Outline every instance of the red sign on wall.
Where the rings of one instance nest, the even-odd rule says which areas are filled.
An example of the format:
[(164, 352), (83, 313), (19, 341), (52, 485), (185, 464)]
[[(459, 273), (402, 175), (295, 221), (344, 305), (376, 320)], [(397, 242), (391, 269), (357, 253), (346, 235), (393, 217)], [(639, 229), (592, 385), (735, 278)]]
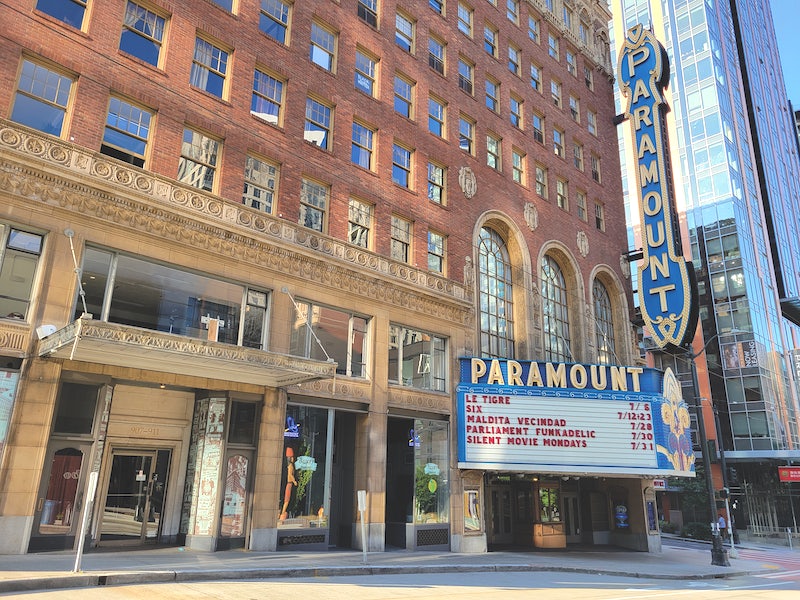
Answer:
[(779, 480), (783, 482), (800, 482), (800, 467), (778, 467), (779, 475)]

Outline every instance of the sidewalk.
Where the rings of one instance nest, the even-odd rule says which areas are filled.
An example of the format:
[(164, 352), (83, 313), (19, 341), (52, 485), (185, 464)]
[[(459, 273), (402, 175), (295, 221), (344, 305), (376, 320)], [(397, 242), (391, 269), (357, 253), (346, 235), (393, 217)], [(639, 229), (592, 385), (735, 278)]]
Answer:
[(779, 567), (760, 560), (730, 559), (731, 567), (712, 566), (709, 552), (665, 546), (661, 554), (628, 551), (612, 548), (560, 551), (500, 552), (470, 554), (394, 551), (369, 553), (365, 564), (361, 551), (339, 550), (324, 552), (251, 552), (240, 550), (216, 552), (197, 552), (178, 547), (141, 550), (91, 551), (83, 554), (80, 573), (73, 573), (76, 553), (69, 551), (0, 556), (0, 593), (123, 584), (207, 580), (318, 577), (322, 576), (454, 572), (549, 571), (588, 573), (667, 579), (699, 579), (732, 577), (773, 571)]

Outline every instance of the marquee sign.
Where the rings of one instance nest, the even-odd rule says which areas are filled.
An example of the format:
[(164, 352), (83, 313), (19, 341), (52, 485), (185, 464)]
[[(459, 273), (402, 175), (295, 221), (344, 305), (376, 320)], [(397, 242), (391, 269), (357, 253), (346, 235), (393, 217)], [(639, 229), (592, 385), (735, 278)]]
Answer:
[(671, 371), (665, 373), (651, 368), (471, 358), (461, 358), (461, 381), (457, 388), (457, 427), (459, 468), (592, 475), (622, 474), (660, 477), (670, 475), (694, 476), (694, 459), (689, 430), (689, 411), (680, 394), (680, 386)]
[(626, 114), (634, 134), (637, 166), (643, 259), (639, 266), (639, 294), (642, 317), (658, 347), (681, 346), (694, 335), (697, 318), (694, 275), (691, 265), (680, 254), (680, 238), (673, 221), (673, 201), (663, 117), (668, 108), (661, 95), (669, 80), (669, 65), (666, 51), (650, 32), (640, 24), (629, 30), (620, 56), (619, 71), (621, 91), (628, 99)]

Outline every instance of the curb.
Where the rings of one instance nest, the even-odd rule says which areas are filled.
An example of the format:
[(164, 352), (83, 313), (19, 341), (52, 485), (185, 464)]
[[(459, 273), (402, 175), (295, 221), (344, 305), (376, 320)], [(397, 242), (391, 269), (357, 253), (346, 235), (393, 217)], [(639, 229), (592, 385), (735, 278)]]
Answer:
[(374, 565), (330, 567), (269, 568), (257, 569), (162, 571), (109, 572), (105, 573), (62, 575), (0, 581), (0, 593), (92, 587), (155, 583), (227, 580), (275, 579), (378, 575), (443, 573), (490, 572), (553, 572), (578, 573), (664, 580), (688, 579), (693, 580), (722, 579), (772, 572), (768, 570), (748, 571), (737, 570), (728, 572), (695, 574), (660, 574), (580, 567), (509, 564), (488, 565), (422, 565), (410, 566)]

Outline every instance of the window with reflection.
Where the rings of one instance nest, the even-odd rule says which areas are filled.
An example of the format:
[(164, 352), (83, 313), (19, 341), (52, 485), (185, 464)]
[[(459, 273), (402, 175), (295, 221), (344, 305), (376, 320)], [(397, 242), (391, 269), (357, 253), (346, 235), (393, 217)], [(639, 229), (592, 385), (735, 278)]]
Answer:
[[(82, 274), (82, 281), (88, 312), (100, 320), (196, 338), (256, 348), (265, 348), (267, 330), (266, 326), (268, 296), (266, 292), (138, 258), (90, 247), (85, 252)], [(77, 302), (75, 319), (82, 315), (82, 303)]]
[(392, 324), (389, 331), (388, 376), (390, 383), (422, 389), (442, 392), (446, 391), (446, 382), (447, 368), (445, 339), (429, 333), (398, 325)]
[(480, 231), (478, 254), (478, 268), (481, 352), (481, 356), (514, 358), (514, 333), (512, 267), (507, 247), (502, 237), (493, 229), (484, 226)]
[(34, 294), (34, 280), (43, 245), (43, 236), (14, 228), (0, 223), (0, 318), (5, 318), (23, 320), (27, 318), (31, 300)]
[(414, 427), (409, 436), (409, 444), (414, 446), (415, 487), (414, 494), (414, 523), (449, 523), (449, 492), (448, 459), (449, 453), (448, 422), (442, 421), (415, 419)]
[(67, 534), (77, 518), (76, 511), (76, 500), (78, 485), (84, 458), (83, 453), (77, 448), (64, 448), (55, 452), (50, 467), (50, 475), (47, 490), (44, 497), (39, 524), (39, 534)]
[(569, 318), (568, 292), (565, 278), (560, 266), (550, 255), (543, 257), (541, 265), (541, 286), (545, 355), (546, 360), (566, 362), (574, 360), (571, 345)]
[(602, 364), (614, 364), (619, 362), (616, 355), (615, 348), (615, 337), (614, 333), (612, 303), (607, 289), (603, 283), (596, 278), (593, 285), (593, 290), (597, 355), (598, 362)]
[(355, 377), (366, 377), (366, 351), (368, 318), (351, 312), (313, 304), (309, 302), (297, 301), (295, 319), (292, 325), (290, 345), (290, 354), (323, 361), (330, 357), (337, 363), (337, 374)]

